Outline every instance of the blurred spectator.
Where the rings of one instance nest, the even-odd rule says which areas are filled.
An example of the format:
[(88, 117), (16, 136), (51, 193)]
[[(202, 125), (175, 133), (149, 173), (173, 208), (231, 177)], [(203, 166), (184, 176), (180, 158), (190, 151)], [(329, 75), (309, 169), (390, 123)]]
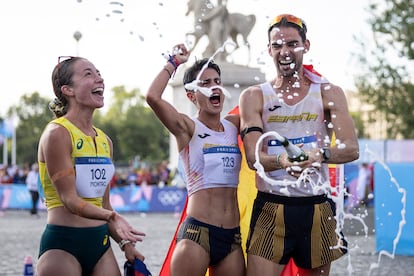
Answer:
[(165, 160), (160, 163), (158, 171), (159, 175), (158, 185), (162, 187), (165, 185), (168, 185), (170, 181), (170, 169), (168, 168), (168, 164)]
[(130, 167), (127, 177), (126, 181), (128, 185), (138, 185), (138, 180), (139, 176), (133, 167)]
[(152, 184), (152, 176), (150, 171), (148, 167), (149, 166), (143, 166), (140, 171), (138, 175), (138, 185), (148, 185)]
[(1, 165), (0, 168), (0, 184), (9, 184), (13, 183), (13, 177), (9, 174), (10, 170), (9, 170), (7, 165)]
[(171, 183), (171, 185), (176, 187), (185, 189), (186, 187), (186, 178), (183, 166), (182, 165), (181, 159), (180, 159), (177, 167), (175, 170)]
[(151, 180), (150, 184), (153, 185), (159, 185), (160, 187), (160, 173), (158, 167), (153, 167), (151, 170)]
[(30, 166), (29, 164), (25, 164), (22, 168), (18, 166), (14, 166), (13, 173), (13, 182), (11, 183), (18, 184), (25, 184), (26, 182), (26, 178), (30, 170)]
[(26, 184), (29, 191), (31, 195), (32, 203), (32, 207), (30, 211), (31, 215), (35, 215), (38, 216), (38, 207), (37, 209), (39, 198), (38, 186), (39, 174), (39, 170), (38, 165), (39, 164), (35, 163), (31, 166), (31, 169), (27, 175), (26, 180)]
[(118, 186), (118, 182), (120, 178), (120, 173), (117, 171), (116, 170), (109, 184), (111, 188), (119, 187)]
[(362, 163), (359, 169), (357, 185), (356, 193), (357, 197), (358, 204), (366, 202), (367, 196), (371, 191), (370, 192), (371, 175), (371, 171), (369, 167), (368, 163)]
[(371, 163), (370, 163), (368, 167), (369, 167), (370, 173), (371, 173), (370, 184), (369, 183), (371, 193), (375, 192), (374, 191), (374, 171), (375, 163), (373, 162)]
[(367, 204), (368, 194), (371, 194), (370, 184), (371, 184), (372, 175), (371, 170), (368, 163), (362, 163), (359, 167), (357, 181), (350, 184), (349, 190), (349, 194), (347, 202), (347, 212), (350, 212), (353, 208), (357, 207), (362, 204)]
[(135, 158), (132, 160), (130, 160), (128, 168), (122, 167), (118, 167), (114, 176), (111, 182), (111, 187), (114, 187), (128, 185), (141, 185), (145, 183), (149, 185), (158, 185), (158, 187), (163, 187), (171, 184), (172, 178), (171, 172), (168, 166), (168, 162), (164, 160), (157, 164), (152, 164), (144, 160), (140, 160), (139, 158)]

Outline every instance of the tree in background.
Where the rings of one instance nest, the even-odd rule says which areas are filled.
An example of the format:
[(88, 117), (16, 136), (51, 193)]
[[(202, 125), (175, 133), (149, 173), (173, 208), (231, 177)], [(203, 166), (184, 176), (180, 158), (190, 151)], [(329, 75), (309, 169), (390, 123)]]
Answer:
[[(144, 97), (137, 88), (127, 92), (123, 86), (112, 88), (113, 95), (106, 113), (99, 109), (94, 113), (96, 126), (103, 129), (110, 136), (113, 141), (114, 151), (114, 161), (117, 163), (127, 163), (136, 156), (140, 156), (142, 160), (150, 161), (155, 164), (167, 159), (169, 154), (169, 134), (150, 109), (145, 104)], [(37, 91), (31, 94), (26, 94), (21, 97), (18, 104), (10, 107), (7, 113), (10, 115), (14, 110), (19, 119), (19, 123), (16, 130), (16, 162), (21, 165), (26, 164), (31, 164), (37, 161), (37, 154), (38, 144), (41, 134), (47, 123), (53, 119), (53, 115), (48, 108), (48, 104), (52, 98), (41, 97)]]
[(49, 100), (40, 96), (40, 95), (37, 91), (30, 95), (28, 94), (24, 95), (20, 98), (19, 105), (8, 110), (15, 110), (19, 119), (19, 123), (16, 130), (16, 160), (17, 164), (32, 164), (37, 161), (37, 152), (39, 139), (47, 123), (53, 118), (53, 114), (49, 111), (48, 106)]
[(354, 81), (363, 101), (375, 106), (378, 112), (383, 114), (387, 123), (387, 138), (397, 138), (414, 139), (414, 129), (414, 87), (413, 79), (414, 71), (414, 6), (412, 0), (399, 0), (381, 1), (377, 0), (372, 3), (367, 10), (371, 15), (370, 22), (373, 39), (358, 39), (363, 50), (355, 54), (360, 60), (360, 69)]
[(365, 131), (364, 123), (361, 117), (361, 113), (359, 112), (350, 112), (350, 114), (354, 122), (354, 123), (358, 138), (369, 138), (369, 134)]
[(112, 139), (114, 144), (114, 161), (127, 161), (132, 159), (138, 154), (142, 159), (156, 163), (168, 158), (169, 152), (169, 133), (154, 115), (152, 111), (146, 105), (144, 97), (137, 88), (127, 92), (123, 86), (119, 86), (112, 89), (113, 93), (112, 100), (108, 110), (104, 116), (97, 117), (98, 123), (102, 123), (101, 127), (108, 133)]

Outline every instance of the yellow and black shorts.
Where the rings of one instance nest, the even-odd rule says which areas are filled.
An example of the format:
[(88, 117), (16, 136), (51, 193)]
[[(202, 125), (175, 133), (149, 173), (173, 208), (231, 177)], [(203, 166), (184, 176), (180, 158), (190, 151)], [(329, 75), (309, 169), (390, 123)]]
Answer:
[(176, 239), (177, 243), (183, 239), (188, 239), (194, 241), (206, 250), (210, 257), (210, 261), (209, 265), (212, 266), (217, 264), (233, 251), (241, 247), (241, 238), (240, 227), (238, 227), (227, 229), (208, 224), (197, 220), (192, 217), (187, 216), (180, 226)]
[(279, 264), (287, 264), (290, 258), (293, 258), (298, 267), (306, 269), (316, 268), (331, 262), (346, 254), (347, 250), (347, 243), (342, 232), (336, 233), (335, 207), (334, 202), (325, 195), (306, 197), (288, 197), (275, 195), (259, 191), (254, 203), (251, 220), (249, 235), (247, 241), (247, 254), (256, 255)]

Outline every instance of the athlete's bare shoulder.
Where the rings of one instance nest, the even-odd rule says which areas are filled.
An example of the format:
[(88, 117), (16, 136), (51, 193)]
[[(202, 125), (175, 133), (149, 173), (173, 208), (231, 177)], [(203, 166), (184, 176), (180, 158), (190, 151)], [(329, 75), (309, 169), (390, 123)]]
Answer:
[(253, 85), (251, 86), (250, 86), (244, 90), (243, 91), (242, 90), (241, 97), (248, 97), (254, 95), (258, 94), (256, 93), (261, 93), (261, 90), (260, 85)]

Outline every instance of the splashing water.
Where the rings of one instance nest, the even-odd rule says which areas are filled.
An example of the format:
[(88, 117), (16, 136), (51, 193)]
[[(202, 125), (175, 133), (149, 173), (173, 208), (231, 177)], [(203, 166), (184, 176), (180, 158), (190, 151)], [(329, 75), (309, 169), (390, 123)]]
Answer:
[(306, 49), (303, 47), (296, 47), (294, 50), (294, 52), (304, 51)]
[[(319, 173), (315, 168), (321, 165), (319, 164), (313, 164), (314, 168), (307, 168), (303, 170), (300, 176), (296, 181), (288, 180), (275, 180), (267, 176), (261, 163), (260, 164), (259, 155), (260, 146), (264, 138), (271, 136), (282, 142), (285, 138), (275, 131), (270, 131), (261, 135), (256, 144), (255, 151), (255, 157), (256, 161), (254, 165), (257, 174), (267, 182), (272, 185), (277, 185), (283, 187), (279, 190), (286, 195), (289, 196), (288, 186), (293, 186), (303, 181), (307, 181), (311, 186), (315, 194), (322, 190), (332, 192), (327, 195), (334, 201), (336, 208), (336, 214), (333, 219), (337, 221), (335, 231), (338, 237), (342, 236), (342, 230), (344, 227), (344, 220), (356, 220), (362, 225), (365, 238), (368, 238), (368, 227), (365, 222), (363, 216), (344, 212), (344, 197), (346, 193), (343, 166), (343, 164), (338, 164), (337, 171), (340, 175), (338, 176), (339, 182), (337, 187), (331, 187), (329, 180), (324, 183), (321, 177), (316, 180), (311, 178), (310, 175), (319, 174)], [(356, 248), (349, 248), (348, 244), (348, 262), (347, 269), (350, 276), (353, 272), (351, 257), (351, 251)], [(345, 148), (345, 144), (342, 144), (338, 138), (331, 144), (341, 148)], [(338, 242), (335, 246), (332, 246), (332, 249), (343, 248), (340, 238)], [(329, 139), (329, 137), (325, 137), (325, 140)], [(300, 167), (298, 171), (302, 170)]]
[(401, 215), (401, 219), (399, 223), (398, 231), (393, 241), (393, 248), (391, 253), (385, 250), (380, 250), (378, 257), (377, 262), (371, 264), (368, 272), (368, 276), (372, 273), (373, 270), (379, 268), (382, 256), (386, 256), (394, 260), (395, 256), (396, 248), (401, 236), (403, 227), (406, 223), (406, 201), (407, 191), (401, 187), (394, 177), (390, 169), (384, 162), (380, 161), (374, 152), (366, 148), (366, 152), (374, 158), (374, 160), (380, 164), (386, 170), (390, 177), (390, 180), (397, 189), (398, 193), (402, 194), (401, 198), (402, 208), (400, 213)]
[[(370, 264), (369, 269), (367, 275), (370, 276), (374, 269), (379, 269), (382, 256), (386, 256), (394, 260), (397, 245), (400, 239), (402, 233), (402, 229), (406, 222), (405, 213), (406, 215), (406, 190), (400, 186), (396, 180), (393, 176), (391, 171), (387, 165), (378, 158), (374, 152), (366, 148), (365, 150), (371, 157), (371, 159), (378, 163), (386, 170), (390, 177), (391, 181), (401, 195), (401, 202), (403, 206), (401, 210), (401, 219), (399, 223), (398, 231), (393, 241), (393, 248), (391, 253), (385, 250), (380, 250), (378, 257), (377, 262)], [(363, 217), (359, 214), (355, 215), (349, 213), (345, 213), (343, 207), (343, 196), (346, 192), (345, 189), (340, 188), (339, 191), (338, 197), (331, 197), (337, 205), (337, 215), (335, 219), (337, 220), (337, 234), (340, 229), (343, 229), (343, 223), (345, 219), (356, 220), (360, 222), (363, 226), (365, 237), (367, 239), (368, 232), (368, 228), (364, 221)], [(352, 275), (354, 271), (352, 265), (352, 256), (351, 252), (360, 248), (356, 247), (352, 248), (348, 248), (349, 252), (348, 256), (348, 266), (347, 264), (348, 275)]]
[[(124, 5), (122, 2), (114, 1), (113, 1), (109, 3), (109, 4), (112, 10), (112, 14), (119, 15), (119, 16), (123, 15), (123, 11)], [(122, 16), (122, 18), (120, 18), (121, 23), (122, 22), (125, 20)], [(111, 15), (107, 14), (108, 17)]]
[(234, 45), (234, 42), (228, 41), (227, 41), (207, 60), (209, 61), (205, 63), (195, 79), (190, 83), (185, 84), (185, 88), (189, 90), (197, 91), (201, 92), (204, 96), (211, 97), (213, 94), (213, 90), (216, 89), (220, 89), (226, 97), (231, 98), (231, 94), (228, 91), (228, 90), (221, 86), (217, 85), (210, 87), (202, 87), (198, 85), (200, 82), (200, 78), (203, 72), (207, 69), (208, 65), (213, 59), (215, 56), (221, 52), (224, 52), (225, 50), (226, 45), (230, 44)]
[(185, 84), (185, 88), (188, 90), (197, 91), (201, 92), (202, 94), (208, 97), (211, 97), (213, 94), (213, 90), (216, 89), (220, 89), (226, 97), (231, 98), (231, 96), (229, 92), (224, 87), (217, 85), (209, 87), (202, 87), (198, 86), (199, 80), (197, 79), (189, 83)]
[[(162, 34), (156, 22), (152, 22), (149, 20), (142, 20), (143, 16), (149, 13), (144, 11), (133, 1), (124, 0), (116, 1), (102, 1), (94, 0), (86, 1), (78, 0), (77, 2), (82, 4), (85, 9), (93, 10), (95, 21), (103, 23), (101, 24), (106, 24), (110, 23), (111, 27), (109, 28), (118, 28), (125, 29), (126, 33), (137, 38), (140, 43), (147, 39), (158, 35), (157, 39), (162, 38)], [(164, 3), (160, 2), (158, 3), (151, 3), (146, 7), (157, 12), (163, 13), (164, 7)], [(149, 34), (144, 35), (141, 33), (150, 30), (148, 29), (155, 30)], [(122, 25), (115, 25), (119, 23)]]
[(302, 182), (309, 182), (315, 194), (320, 190), (326, 189), (326, 185), (322, 186), (318, 184), (321, 183), (321, 176), (315, 181), (312, 176), (317, 172), (317, 168), (306, 168), (303, 170), (298, 166), (293, 166), (287, 170), (296, 171), (302, 171), (301, 175), (298, 179), (293, 181), (285, 179), (283, 180), (276, 180), (271, 178), (266, 174), (263, 166), (260, 162), (259, 154), (260, 146), (263, 140), (267, 137), (271, 136), (275, 137), (278, 141), (282, 142), (286, 139), (275, 131), (270, 131), (261, 135), (258, 140), (256, 144), (255, 151), (255, 160), (254, 166), (256, 169), (257, 174), (270, 184), (276, 186), (281, 186), (287, 188), (281, 190), (284, 194), (288, 195), (290, 194), (287, 189), (288, 186), (294, 186)]

